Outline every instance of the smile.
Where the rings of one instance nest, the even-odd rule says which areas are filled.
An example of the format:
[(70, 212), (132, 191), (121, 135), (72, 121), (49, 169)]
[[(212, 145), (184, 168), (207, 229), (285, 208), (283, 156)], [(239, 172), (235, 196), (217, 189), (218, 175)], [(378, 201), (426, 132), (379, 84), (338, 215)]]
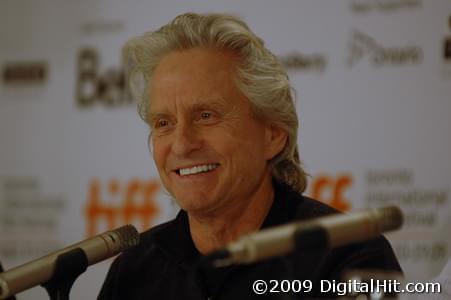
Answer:
[(209, 172), (215, 169), (220, 165), (218, 164), (207, 164), (203, 165), (200, 165), (188, 168), (182, 168), (176, 171), (181, 176), (193, 175), (196, 174)]

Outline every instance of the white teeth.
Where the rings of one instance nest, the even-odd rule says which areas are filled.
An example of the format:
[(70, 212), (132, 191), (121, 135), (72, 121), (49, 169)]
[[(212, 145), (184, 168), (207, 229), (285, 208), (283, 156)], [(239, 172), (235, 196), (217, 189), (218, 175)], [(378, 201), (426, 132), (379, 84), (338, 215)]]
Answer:
[(214, 169), (219, 165), (216, 164), (210, 164), (206, 165), (203, 165), (195, 166), (191, 168), (184, 168), (179, 170), (180, 175), (183, 176), (201, 173), (204, 172), (208, 172)]

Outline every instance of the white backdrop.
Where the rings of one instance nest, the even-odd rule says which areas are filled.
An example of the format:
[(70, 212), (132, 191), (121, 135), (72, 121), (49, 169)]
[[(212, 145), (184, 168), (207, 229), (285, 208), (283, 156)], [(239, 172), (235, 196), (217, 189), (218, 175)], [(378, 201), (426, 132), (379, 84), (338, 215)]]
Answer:
[[(343, 210), (394, 204), (401, 206), (407, 217), (403, 230), (388, 236), (409, 279), (424, 280), (436, 275), (448, 259), (451, 245), (450, 229), (451, 113), (451, 6), (450, 0), (316, 0), (176, 1), (172, 0), (94, 1), (47, 1), (3, 0), (0, 4), (0, 169), (0, 258), (5, 268), (10, 268), (66, 245), (131, 221), (141, 230), (169, 219), (175, 215), (177, 209), (162, 190), (147, 147), (147, 127), (136, 114), (136, 104), (129, 99), (121, 81), (120, 47), (128, 38), (159, 27), (183, 12), (227, 12), (241, 16), (285, 64), (297, 93), (297, 104), (301, 125), (299, 140), (302, 159), (311, 176), (308, 193)], [(78, 279), (72, 290), (72, 299), (92, 299), (97, 295), (111, 260), (91, 267)], [(18, 295), (18, 299), (48, 299), (42, 288), (35, 288)]]

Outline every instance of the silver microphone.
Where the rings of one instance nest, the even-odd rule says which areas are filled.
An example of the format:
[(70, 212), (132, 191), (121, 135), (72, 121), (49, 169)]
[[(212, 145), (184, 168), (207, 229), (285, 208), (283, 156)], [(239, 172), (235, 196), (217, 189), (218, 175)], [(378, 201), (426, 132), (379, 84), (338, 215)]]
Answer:
[(218, 267), (226, 266), (232, 264), (247, 264), (255, 262), (275, 256), (279, 256), (287, 254), (294, 250), (296, 243), (295, 236), (316, 228), (322, 229), (327, 234), (327, 247), (332, 248), (377, 237), (384, 232), (399, 229), (403, 222), (402, 211), (397, 207), (392, 206), (388, 207), (371, 209), (356, 213), (340, 214), (318, 218), (308, 221), (300, 221), (267, 229), (254, 233), (243, 236), (236, 241), (229, 244), (220, 254), (213, 264)]
[(67, 247), (47, 255), (4, 272), (0, 274), (0, 299), (4, 299), (10, 296), (40, 284), (42, 284), (50, 280), (53, 274), (55, 267), (55, 263), (59, 255), (66, 253), (77, 248), (81, 248), (87, 256), (88, 265), (94, 264), (111, 257), (127, 249), (137, 245), (139, 242), (139, 234), (135, 227), (131, 225), (126, 225), (98, 235)]

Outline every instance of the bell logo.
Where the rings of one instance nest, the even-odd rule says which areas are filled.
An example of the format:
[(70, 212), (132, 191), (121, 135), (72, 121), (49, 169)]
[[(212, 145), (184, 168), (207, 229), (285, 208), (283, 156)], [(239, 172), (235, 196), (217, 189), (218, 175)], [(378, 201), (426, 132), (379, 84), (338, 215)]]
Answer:
[[(149, 228), (153, 219), (155, 218), (159, 211), (155, 201), (155, 195), (160, 186), (157, 181), (141, 181), (137, 179), (130, 180), (128, 183), (121, 185), (118, 180), (114, 179), (110, 180), (103, 192), (101, 190), (101, 185), (98, 179), (93, 179), (89, 186), (87, 204), (84, 211), (87, 222), (87, 236), (92, 236), (99, 233), (97, 226), (100, 221), (106, 221), (108, 231), (124, 223), (130, 223), (139, 217), (143, 230)], [(112, 199), (119, 199), (120, 203), (108, 203), (105, 198), (107, 195)]]
[(127, 79), (122, 68), (109, 68), (103, 73), (99, 71), (100, 59), (100, 55), (96, 49), (92, 48), (84, 48), (79, 52), (77, 62), (78, 66), (77, 71), (76, 96), (76, 100), (79, 107), (87, 108), (91, 107), (98, 102), (103, 103), (105, 106), (113, 108), (134, 103), (128, 86), (126, 83)]
[(351, 209), (351, 205), (348, 200), (344, 198), (345, 191), (352, 185), (353, 181), (352, 176), (348, 174), (342, 174), (338, 176), (333, 177), (326, 175), (322, 175), (315, 177), (312, 183), (311, 196), (315, 199), (319, 200), (343, 212)]

